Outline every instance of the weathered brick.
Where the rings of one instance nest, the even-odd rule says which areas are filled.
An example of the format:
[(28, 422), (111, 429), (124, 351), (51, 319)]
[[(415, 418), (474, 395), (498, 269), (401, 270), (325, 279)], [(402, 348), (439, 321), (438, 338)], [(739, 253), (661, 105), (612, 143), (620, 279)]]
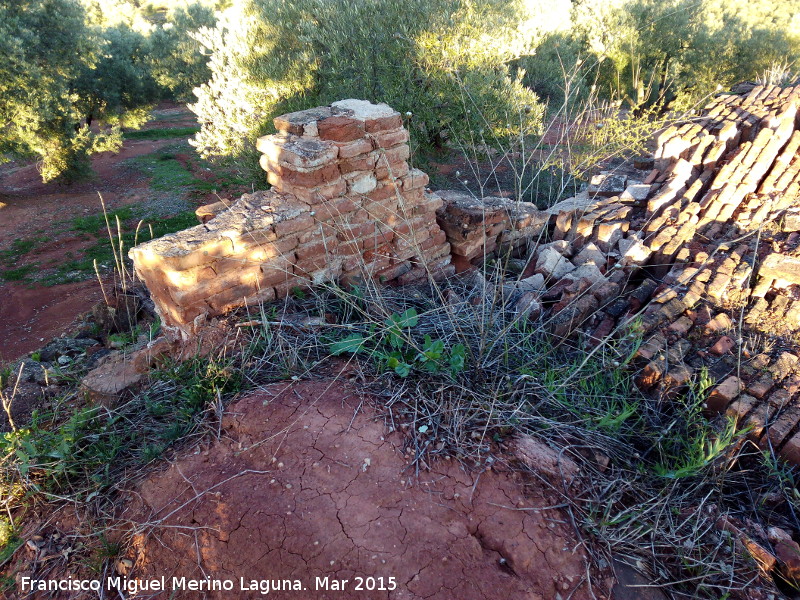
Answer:
[(296, 218), (280, 222), (275, 225), (275, 232), (280, 237), (286, 236), (294, 233), (298, 233), (310, 229), (315, 223), (314, 218), (308, 213), (304, 213)]
[(390, 148), (401, 144), (405, 144), (409, 139), (408, 131), (404, 127), (400, 127), (393, 130), (377, 132), (372, 137), (377, 148)]
[(349, 142), (363, 138), (365, 134), (365, 129), (364, 122), (358, 119), (339, 115), (322, 120), (317, 123), (318, 132), (320, 139), (341, 142)]
[(722, 413), (726, 408), (740, 393), (742, 389), (742, 384), (738, 377), (734, 376), (730, 376), (712, 390), (707, 399), (707, 410), (711, 413)]
[(340, 172), (337, 164), (327, 164), (317, 168), (312, 169), (290, 168), (270, 161), (266, 156), (262, 156), (260, 160), (261, 165), (267, 173), (267, 179), (270, 184), (274, 185), (278, 185), (282, 182), (294, 186), (311, 188), (334, 182), (340, 178)]

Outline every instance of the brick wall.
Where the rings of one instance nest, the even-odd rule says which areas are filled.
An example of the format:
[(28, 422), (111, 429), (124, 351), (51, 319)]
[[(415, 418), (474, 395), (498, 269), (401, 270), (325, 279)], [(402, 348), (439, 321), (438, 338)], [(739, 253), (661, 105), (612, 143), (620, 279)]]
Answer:
[(195, 322), (238, 306), (284, 297), (294, 289), (327, 282), (371, 279), (409, 283), (452, 273), (450, 246), (436, 220), (436, 212), (442, 205), (442, 198), (426, 191), (427, 174), (409, 167), (408, 135), (400, 114), (384, 104), (377, 105), (358, 100), (346, 100), (324, 107), (288, 114), (274, 119), (278, 134), (261, 137), (257, 144), (271, 190), (247, 194), (217, 215), (204, 213), (198, 226), (139, 245), (129, 251), (137, 273), (149, 289), (165, 326), (187, 335)]

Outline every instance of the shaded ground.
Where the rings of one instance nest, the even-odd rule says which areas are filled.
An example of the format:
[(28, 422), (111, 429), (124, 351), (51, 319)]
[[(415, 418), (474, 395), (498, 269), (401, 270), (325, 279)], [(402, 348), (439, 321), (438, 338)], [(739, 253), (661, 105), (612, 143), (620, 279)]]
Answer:
[(48, 287), (31, 288), (14, 283), (5, 283), (0, 288), (3, 298), (0, 307), (0, 364), (11, 361), (41, 347), (45, 342), (70, 328), (78, 315), (89, 310), (93, 304), (102, 300), (102, 294), (99, 284), (95, 279), (81, 282)]
[[(457, 461), (440, 461), (416, 477), (399, 433), (387, 435), (383, 424), (350, 386), (338, 382), (276, 383), (231, 405), (223, 420), (221, 440), (208, 448), (179, 458), (164, 472), (146, 479), (132, 496), (134, 502), (124, 515), (146, 533), (136, 536), (133, 574), (137, 577), (173, 577), (231, 579), (238, 590), (241, 581), (298, 580), (307, 592), (270, 591), (270, 598), (352, 598), (525, 599), (588, 598), (586, 558), (562, 511), (545, 508), (558, 503), (538, 486), (529, 485), (519, 473), (511, 474), (502, 468), (469, 474)], [(357, 591), (358, 578), (383, 578), (384, 591)], [(174, 598), (232, 597), (222, 592), (203, 594), (178, 590)], [(347, 580), (339, 592), (316, 584), (327, 577), (329, 582)], [(596, 598), (605, 597), (594, 582)]]

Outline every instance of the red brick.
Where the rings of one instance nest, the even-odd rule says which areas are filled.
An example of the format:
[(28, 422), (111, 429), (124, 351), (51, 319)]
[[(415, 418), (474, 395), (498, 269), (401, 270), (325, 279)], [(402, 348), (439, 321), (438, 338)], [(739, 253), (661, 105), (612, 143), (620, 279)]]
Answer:
[(772, 388), (774, 384), (774, 380), (770, 374), (765, 374), (755, 381), (749, 383), (747, 387), (748, 392), (759, 399), (764, 397)]
[(388, 200), (377, 202), (372, 202), (364, 205), (364, 209), (372, 219), (378, 222), (387, 222), (392, 217), (397, 217), (397, 199), (386, 199)]
[(363, 253), (363, 257), (366, 262), (371, 262), (375, 260), (379, 257), (391, 257), (393, 254), (393, 249), (389, 244), (385, 244), (380, 246), (374, 246), (368, 249)]
[(303, 213), (295, 218), (280, 222), (274, 225), (276, 234), (280, 237), (299, 232), (304, 231), (310, 228), (314, 225), (314, 218), (308, 213)]
[(409, 172), (409, 166), (404, 160), (400, 161), (392, 162), (387, 165), (386, 161), (382, 160), (379, 160), (375, 170), (375, 175), (378, 180), (396, 178), (401, 178)]
[(307, 276), (312, 273), (324, 268), (329, 263), (329, 257), (323, 253), (307, 257), (303, 260), (299, 260), (295, 265), (295, 273)]
[(729, 353), (735, 346), (735, 341), (731, 337), (727, 336), (723, 336), (718, 339), (710, 349), (711, 352), (719, 356)]
[(730, 376), (712, 390), (707, 400), (707, 410), (711, 413), (719, 413), (723, 412), (733, 399), (739, 396), (742, 388), (742, 384), (738, 377), (734, 376)]
[(310, 228), (309, 230), (298, 235), (298, 240), (299, 244), (306, 244), (317, 239), (330, 240), (335, 240), (337, 231), (333, 225), (328, 223), (316, 223), (314, 227)]
[(364, 138), (348, 142), (337, 142), (338, 150), (338, 157), (341, 159), (346, 159), (371, 152), (373, 149), (373, 145), (369, 139)]
[(309, 258), (322, 255), (322, 256), (334, 252), (338, 244), (338, 240), (335, 238), (325, 240), (319, 239), (298, 247), (295, 252), (299, 261)]
[(403, 144), (409, 140), (409, 135), (407, 130), (401, 127), (395, 130), (385, 131), (374, 134), (373, 138), (378, 148), (390, 148), (399, 144)]
[(378, 186), (372, 191), (367, 194), (367, 198), (373, 201), (381, 201), (391, 197), (398, 195), (398, 187), (392, 182), (383, 181), (385, 182), (379, 182)]
[(409, 146), (404, 144), (396, 147), (385, 149), (383, 150), (381, 159), (379, 160), (379, 164), (393, 164), (405, 161), (410, 157), (410, 151)]
[(359, 241), (348, 241), (339, 244), (337, 254), (344, 256), (356, 255), (360, 253), (362, 245)]
[(273, 184), (275, 190), (291, 195), (304, 202), (313, 205), (323, 202), (326, 200), (342, 196), (346, 191), (346, 183), (344, 179), (340, 178), (335, 181), (311, 188), (293, 185), (285, 181), (280, 181)]
[(403, 126), (402, 118), (399, 112), (395, 112), (394, 114), (385, 117), (366, 119), (365, 122), (365, 130), (369, 133), (374, 133), (392, 130)]
[(338, 142), (347, 142), (357, 140), (364, 137), (365, 133), (364, 123), (360, 120), (344, 116), (334, 116), (317, 122), (317, 125), (320, 138), (324, 140), (330, 140)]
[(375, 152), (363, 155), (359, 155), (349, 159), (339, 161), (339, 167), (342, 174), (358, 171), (370, 171), (374, 169), (378, 161), (378, 156)]
[(746, 394), (741, 394), (727, 407), (725, 414), (728, 418), (732, 418), (738, 422), (742, 422), (748, 414), (758, 403), (758, 399)]
[(366, 223), (343, 225), (337, 235), (338, 239), (342, 241), (346, 241), (360, 239), (366, 236), (374, 235), (376, 231), (376, 224), (373, 222)]
[(779, 456), (788, 462), (796, 465), (800, 463), (800, 431), (786, 441), (784, 445), (779, 452)]
[(427, 174), (418, 169), (411, 169), (408, 174), (403, 177), (403, 190), (409, 190), (426, 186), (429, 182), (429, 178)]
[(277, 186), (284, 183), (294, 186), (304, 187), (308, 188), (317, 187), (327, 183), (334, 183), (341, 175), (337, 164), (328, 164), (313, 170), (293, 170), (268, 160), (265, 156), (262, 156), (261, 161), (262, 166), (267, 170), (268, 175), (267, 179), (270, 184)]
[(294, 271), (293, 267), (296, 262), (296, 257), (293, 253), (282, 257), (273, 259), (268, 262), (261, 265), (261, 274), (260, 283), (261, 287), (268, 287), (274, 285), (287, 279), (293, 277)]
[(330, 200), (319, 205), (314, 210), (314, 217), (319, 221), (326, 221), (340, 216), (347, 215), (355, 211), (357, 207), (353, 201), (347, 197), (342, 197), (336, 199)]
[(268, 302), (274, 300), (275, 293), (272, 287), (266, 287), (261, 289), (245, 285), (241, 285), (226, 290), (220, 293), (206, 299), (207, 304), (214, 310), (223, 313), (233, 308), (240, 306), (246, 301), (249, 305), (253, 305), (259, 302)]

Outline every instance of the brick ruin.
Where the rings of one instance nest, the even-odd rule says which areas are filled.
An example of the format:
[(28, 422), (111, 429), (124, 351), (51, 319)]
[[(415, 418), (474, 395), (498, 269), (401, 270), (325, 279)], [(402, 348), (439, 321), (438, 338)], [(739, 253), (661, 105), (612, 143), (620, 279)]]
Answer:
[[(363, 279), (412, 283), (465, 270), (506, 249), (516, 255), (522, 273), (501, 285), (508, 307), (540, 320), (555, 336), (576, 338), (595, 345), (633, 327), (645, 335), (636, 357), (642, 366), (637, 383), (648, 392), (669, 397), (705, 368), (716, 383), (708, 400), (708, 413), (726, 413), (751, 426), (751, 440), (793, 462), (800, 463), (800, 380), (797, 348), (800, 314), (800, 87), (748, 86), (735, 93), (717, 96), (698, 116), (661, 132), (654, 157), (625, 163), (595, 176), (585, 191), (542, 212), (532, 204), (501, 198), (476, 198), (463, 192), (426, 190), (427, 174), (409, 167), (408, 135), (400, 115), (387, 106), (352, 100), (276, 118), (278, 134), (261, 138), (257, 144), (272, 190), (246, 195), (225, 210), (213, 208), (200, 215), (204, 224), (131, 249), (137, 274), (148, 285), (165, 325), (187, 336), (201, 320), (244, 304), (284, 297), (294, 288), (332, 281)], [(747, 342), (760, 336), (772, 340), (768, 351)]]
[(800, 87), (748, 86), (738, 93), (717, 96), (699, 116), (661, 132), (653, 160), (628, 163), (594, 177), (587, 191), (553, 207), (552, 241), (535, 248), (527, 268), (545, 277), (546, 287), (538, 297), (550, 305), (542, 309), (552, 331), (562, 334), (578, 332), (588, 344), (595, 344), (632, 325), (645, 335), (636, 357), (642, 367), (637, 380), (640, 387), (655, 395), (671, 397), (704, 368), (715, 383), (707, 402), (708, 414), (725, 414), (750, 427), (749, 438), (763, 449), (771, 449), (789, 462), (800, 463), (800, 377), (798, 364), (800, 324)]
[(284, 115), (275, 119), (277, 134), (259, 138), (257, 145), (271, 190), (247, 194), (217, 215), (213, 209), (201, 214), (204, 224), (134, 247), (130, 253), (137, 273), (149, 289), (165, 325), (188, 334), (193, 323), (236, 307), (284, 297), (293, 289), (332, 281), (372, 278), (382, 282), (412, 283), (431, 276), (442, 277), (452, 273), (449, 245), (435, 218), (443, 200), (425, 190), (429, 176), (409, 166), (409, 136), (400, 114), (389, 107), (358, 100), (344, 100), (333, 105)]

